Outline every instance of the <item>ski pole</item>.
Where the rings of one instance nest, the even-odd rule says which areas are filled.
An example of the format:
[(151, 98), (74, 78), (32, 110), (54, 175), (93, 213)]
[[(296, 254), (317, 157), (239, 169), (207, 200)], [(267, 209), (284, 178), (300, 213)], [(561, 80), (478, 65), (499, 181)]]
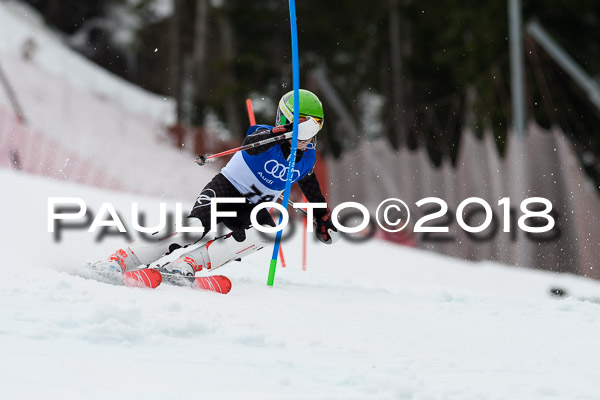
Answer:
[(249, 121), (251, 126), (256, 125), (256, 122), (254, 113), (251, 99), (246, 99), (247, 113), (248, 111)]
[[(302, 270), (305, 271), (307, 270), (306, 264), (307, 266), (307, 229), (308, 219), (306, 215), (303, 221), (303, 226), (302, 247)], [(303, 200), (306, 202), (307, 200), (305, 196), (303, 196)]]
[[(296, 212), (300, 212), (302, 214), (306, 217), (304, 226), (305, 228), (305, 235), (306, 233), (306, 222), (308, 218), (308, 216), (307, 212), (303, 209), (294, 207), (295, 203), (294, 203), (290, 200), (288, 200), (288, 205), (289, 207), (293, 207)], [(331, 236), (335, 233), (337, 237), (338, 230), (334, 230), (328, 229), (328, 232), (334, 241), (338, 240), (339, 237), (334, 240), (333, 236)], [(317, 226), (317, 220), (313, 215), (312, 223)], [(280, 199), (282, 199), (281, 196)]]
[[(301, 213), (305, 216), (307, 216), (307, 212), (303, 209), (294, 207), (295, 203), (288, 199), (288, 201), (287, 206), (293, 208), (296, 212), (300, 212)], [(279, 199), (283, 201), (283, 196), (282, 194), (279, 198)]]
[[(246, 104), (249, 121), (250, 125), (252, 126), (256, 125), (255, 115), (253, 109), (253, 107), (251, 99), (246, 99)], [(279, 251), (279, 256), (281, 260), (282, 264), (282, 267), (286, 267), (285, 259), (284, 256), (282, 246), (280, 246)]]
[(216, 154), (198, 155), (195, 160), (196, 163), (201, 166), (206, 164), (205, 163), (209, 160), (213, 159), (238, 152), (271, 143), (286, 140), (291, 138), (294, 132), (287, 132), (287, 133), (276, 136), (243, 146), (224, 151)]

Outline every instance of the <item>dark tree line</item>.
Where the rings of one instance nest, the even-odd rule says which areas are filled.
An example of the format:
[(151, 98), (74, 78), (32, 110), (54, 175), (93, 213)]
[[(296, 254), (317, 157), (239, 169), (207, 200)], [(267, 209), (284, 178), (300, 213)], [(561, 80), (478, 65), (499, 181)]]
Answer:
[[(507, 1), (435, 0), (396, 0), (366, 1), (344, 0), (300, 0), (297, 4), (302, 84), (320, 92), (310, 77), (313, 70), (324, 71), (337, 96), (356, 123), (360, 123), (363, 104), (358, 100), (367, 93), (383, 99), (379, 112), (380, 132), (394, 148), (426, 146), (434, 163), (439, 165), (444, 158), (454, 162), (460, 143), (460, 133), (469, 126), (481, 137), (489, 127), (502, 154), (505, 150), (510, 119), (510, 82)], [(137, 16), (141, 22), (135, 30), (135, 40), (127, 47), (116, 45), (110, 29), (91, 28), (84, 54), (116, 73), (154, 92), (175, 96), (179, 101), (178, 116), (185, 124), (200, 125), (208, 111), (215, 113), (235, 135), (243, 135), (246, 120), (244, 101), (250, 92), (256, 92), (276, 102), (280, 95), (291, 88), (291, 57), (288, 2), (278, 0), (173, 0), (173, 14), (158, 16), (151, 0), (140, 0), (133, 6), (123, 0), (98, 1), (29, 0), (50, 22), (71, 36), (92, 20), (114, 18), (114, 7), (121, 6)], [(528, 116), (545, 127), (559, 125), (575, 142), (591, 175), (597, 175), (600, 152), (600, 112), (594, 108), (580, 88), (561, 70), (535, 42), (528, 38), (525, 43)], [(524, 20), (537, 19), (589, 74), (600, 74), (600, 1), (523, 0)], [(328, 113), (322, 149), (336, 156), (364, 138), (364, 125), (352, 135), (338, 127), (336, 114)], [(257, 115), (261, 121), (272, 122), (274, 111)]]

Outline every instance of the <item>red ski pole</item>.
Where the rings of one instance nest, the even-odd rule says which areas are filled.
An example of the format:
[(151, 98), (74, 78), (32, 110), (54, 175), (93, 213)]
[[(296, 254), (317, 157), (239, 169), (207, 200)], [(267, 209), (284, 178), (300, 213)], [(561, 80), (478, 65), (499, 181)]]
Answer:
[(257, 125), (256, 124), (256, 122), (254, 113), (251, 99), (246, 99), (247, 113), (248, 111), (249, 121), (251, 126)]

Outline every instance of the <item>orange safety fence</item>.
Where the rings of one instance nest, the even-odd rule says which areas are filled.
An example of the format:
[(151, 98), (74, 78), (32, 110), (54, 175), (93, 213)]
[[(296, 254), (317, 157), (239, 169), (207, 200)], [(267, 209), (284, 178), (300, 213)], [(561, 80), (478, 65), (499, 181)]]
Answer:
[(0, 167), (13, 169), (36, 175), (114, 190), (123, 190), (123, 186), (119, 180), (104, 173), (101, 167), (95, 166), (93, 162), (79, 156), (55, 139), (47, 136), (41, 132), (32, 130), (25, 126), (21, 120), (14, 114), (0, 107)]

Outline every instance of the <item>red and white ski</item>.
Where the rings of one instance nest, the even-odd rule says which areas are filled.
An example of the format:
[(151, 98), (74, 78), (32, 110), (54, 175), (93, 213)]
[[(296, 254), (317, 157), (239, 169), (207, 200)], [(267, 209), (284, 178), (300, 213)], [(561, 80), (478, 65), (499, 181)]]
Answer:
[(101, 282), (117, 285), (124, 285), (129, 287), (156, 288), (163, 282), (180, 286), (187, 286), (196, 289), (210, 291), (223, 294), (227, 294), (232, 289), (232, 283), (226, 276), (220, 275), (216, 275), (197, 277), (185, 277), (179, 274), (161, 273), (159, 270), (151, 268), (144, 268), (123, 273), (115, 271), (106, 271), (98, 270), (89, 265), (84, 269), (79, 271), (76, 275)]
[(164, 282), (170, 284), (181, 286), (185, 286), (200, 290), (212, 291), (223, 294), (227, 294), (232, 288), (232, 283), (225, 275), (216, 275), (197, 277), (185, 277), (179, 274), (174, 274), (162, 272)]
[(123, 274), (123, 278), (125, 286), (132, 287), (144, 287), (153, 289), (157, 287), (161, 284), (162, 280), (162, 276), (159, 271), (152, 269), (141, 269), (139, 270), (131, 271), (127, 271)]
[(159, 286), (163, 280), (160, 272), (152, 269), (142, 269), (124, 272), (116, 271), (96, 269), (92, 264), (88, 264), (86, 267), (75, 272), (75, 274), (84, 278), (115, 285), (124, 285), (130, 287), (155, 288)]
[(226, 294), (230, 291), (232, 287), (232, 283), (226, 276), (220, 275), (211, 275), (213, 276), (199, 277), (195, 277), (195, 279), (193, 287), (197, 289), (217, 292), (222, 294)]

